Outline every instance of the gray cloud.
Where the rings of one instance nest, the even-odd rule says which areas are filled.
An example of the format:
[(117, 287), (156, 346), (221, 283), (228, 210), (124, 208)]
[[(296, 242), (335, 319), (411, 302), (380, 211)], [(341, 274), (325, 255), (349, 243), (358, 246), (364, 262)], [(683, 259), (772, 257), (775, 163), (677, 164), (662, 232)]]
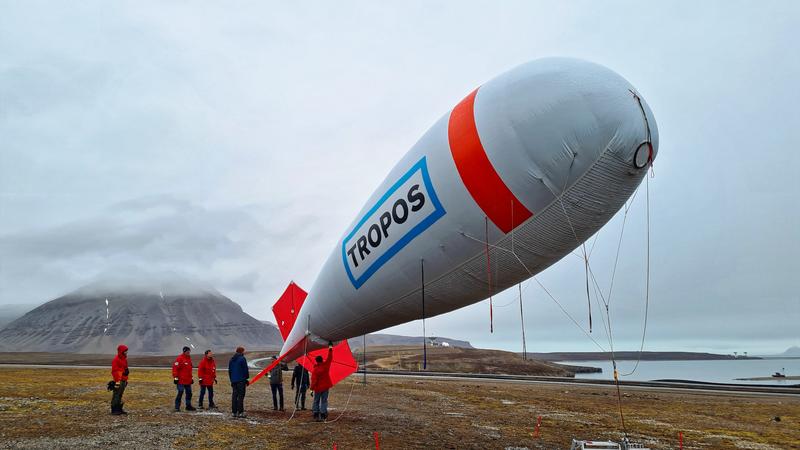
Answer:
[[(213, 284), (259, 318), (269, 318), (270, 305), (292, 278), (308, 288), (342, 231), (391, 167), (435, 120), (477, 85), (519, 63), (545, 56), (574, 56), (603, 63), (629, 79), (644, 94), (658, 121), (661, 146), (651, 185), (652, 288), (648, 346), (702, 349), (780, 348), (799, 344), (800, 299), (796, 255), (800, 249), (800, 183), (794, 172), (798, 166), (800, 62), (795, 25), (800, 18), (800, 6), (792, 2), (713, 2), (697, 4), (476, 2), (454, 4), (406, 3), (398, 7), (367, 3), (331, 4), (244, 4), (235, 9), (211, 3), (189, 7), (177, 4), (88, 2), (67, 7), (45, 1), (6, 5), (0, 17), (0, 208), (0, 304), (39, 303), (74, 288), (109, 270), (175, 271)], [(638, 346), (644, 291), (644, 197), (640, 191), (628, 220), (612, 306), (615, 334), (626, 347)], [(513, 305), (496, 309), (496, 333), (488, 335), (488, 305), (482, 303), (430, 321), (432, 333), (468, 339), (483, 346), (517, 347), (518, 321)], [(541, 350), (590, 349), (594, 346), (535, 285), (525, 295), (530, 345)], [(581, 326), (587, 322), (581, 261), (569, 257), (539, 276)], [(601, 234), (591, 261), (599, 282), (607, 290), (620, 223), (619, 216)], [(605, 341), (595, 307), (595, 339)], [(514, 299), (511, 291), (497, 296), (498, 306)], [(397, 329), (419, 334), (416, 322)]]

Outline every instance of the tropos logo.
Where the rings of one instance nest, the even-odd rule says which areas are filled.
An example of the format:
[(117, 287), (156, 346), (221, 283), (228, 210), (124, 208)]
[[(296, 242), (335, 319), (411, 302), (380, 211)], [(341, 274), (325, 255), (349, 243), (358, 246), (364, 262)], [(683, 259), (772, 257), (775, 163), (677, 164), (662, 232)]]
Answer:
[(362, 218), (342, 242), (342, 256), (344, 267), (351, 282), (356, 289), (360, 288), (367, 280), (399, 251), (444, 215), (445, 211), (438, 199), (431, 182), (424, 156), (390, 188)]

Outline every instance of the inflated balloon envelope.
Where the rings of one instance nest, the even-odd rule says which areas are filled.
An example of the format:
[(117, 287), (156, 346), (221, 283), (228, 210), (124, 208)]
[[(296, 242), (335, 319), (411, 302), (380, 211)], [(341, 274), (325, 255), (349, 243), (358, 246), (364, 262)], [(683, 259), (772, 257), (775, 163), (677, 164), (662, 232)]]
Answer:
[(273, 309), (285, 341), (280, 357), (289, 361), (320, 350), (325, 353), (328, 342), (340, 342), (334, 357), (336, 374), (349, 374), (357, 367), (350, 354), (345, 358), (346, 340), (410, 321), (442, 314), (477, 302), (536, 275), (574, 250), (600, 229), (635, 192), (658, 153), (658, 132), (652, 112), (637, 90), (620, 75), (600, 65), (576, 59), (548, 58), (525, 63), (481, 85), (435, 123), (394, 167), (341, 236), (307, 295), (292, 283)]

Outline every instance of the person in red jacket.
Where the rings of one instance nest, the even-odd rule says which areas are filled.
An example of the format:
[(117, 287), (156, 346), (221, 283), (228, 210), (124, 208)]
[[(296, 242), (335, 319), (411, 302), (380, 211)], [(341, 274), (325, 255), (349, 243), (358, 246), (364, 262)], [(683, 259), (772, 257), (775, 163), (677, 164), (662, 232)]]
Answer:
[(315, 421), (326, 421), (328, 413), (327, 409), (328, 403), (328, 396), (329, 390), (332, 386), (332, 382), (329, 375), (329, 371), (333, 358), (333, 348), (332, 343), (329, 343), (329, 350), (327, 358), (323, 361), (322, 357), (318, 355), (316, 358), (316, 363), (313, 368), (311, 380), (311, 388), (314, 394), (314, 397), (312, 410)]
[(217, 382), (216, 377), (216, 364), (211, 350), (206, 350), (203, 357), (198, 365), (198, 375), (200, 387), (199, 408), (203, 410), (203, 403), (205, 392), (208, 391), (209, 409), (216, 409), (216, 406), (214, 402), (214, 386)]
[(123, 409), (122, 397), (127, 384), (129, 372), (128, 368), (127, 357), (128, 347), (123, 344), (118, 346), (117, 351), (117, 356), (113, 359), (112, 364), (111, 372), (113, 379), (113, 384), (109, 383), (113, 391), (111, 403), (111, 413), (114, 415), (124, 415), (128, 414)]
[(190, 348), (185, 346), (181, 355), (177, 357), (173, 365), (172, 370), (174, 384), (177, 386), (177, 395), (175, 399), (175, 412), (179, 412), (181, 399), (185, 390), (185, 402), (187, 411), (197, 411), (191, 404), (192, 390), (191, 385), (193, 384), (192, 369), (192, 362), (190, 356)]

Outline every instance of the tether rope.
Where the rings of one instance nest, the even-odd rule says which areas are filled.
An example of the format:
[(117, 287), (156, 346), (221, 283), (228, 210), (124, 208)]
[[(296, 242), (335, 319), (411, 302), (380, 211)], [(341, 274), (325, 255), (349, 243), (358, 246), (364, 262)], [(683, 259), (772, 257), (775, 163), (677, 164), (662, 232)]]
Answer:
[(349, 405), (354, 389), (355, 385), (358, 384), (355, 379), (355, 377), (354, 376), (351, 385), (351, 389), (344, 407), (341, 413), (334, 419), (330, 421), (327, 420), (319, 423), (332, 423), (336, 422), (341, 419), (346, 412), (347, 412)]
[(498, 249), (512, 254), (527, 272), (532, 279), (543, 289), (548, 296), (575, 325), (599, 348), (604, 352), (606, 352), (605, 348), (601, 345), (576, 321), (563, 306), (535, 276), (522, 261), (516, 253), (506, 248), (494, 245), (469, 235), (463, 232), (460, 232), (461, 235), (467, 238), (486, 245), (492, 248)]
[[(425, 301), (425, 280), (424, 263), (424, 259), (420, 259), (421, 277), (421, 289), (422, 317), (423, 339), (423, 370), (427, 370), (427, 342), (426, 325), (425, 318), (426, 320)], [(365, 368), (365, 374), (366, 372), (366, 366)]]
[[(307, 350), (308, 342), (308, 336), (310, 332), (310, 316), (308, 316), (306, 334), (304, 340), (303, 358), (306, 360), (308, 359), (308, 354)], [(300, 386), (298, 385), (298, 390), (295, 394), (294, 409), (291, 415), (287, 420), (287, 422), (292, 420), (296, 413), (299, 400), (299, 394)], [(302, 370), (309, 372), (309, 384), (310, 382), (311, 374), (301, 363)], [(301, 370), (301, 375), (300, 377), (299, 384), (302, 384), (303, 378), (303, 374)]]
[(489, 299), (490, 325), (490, 333), (493, 333), (493, 308), (492, 289), (491, 266), (489, 248), (488, 225), (488, 216), (485, 216), (485, 238), (486, 250), (487, 272), (487, 279)]
[(624, 376), (630, 376), (635, 372), (640, 364), (646, 337), (649, 308), (650, 278), (650, 207), (649, 184), (649, 178), (646, 178), (646, 256), (646, 282), (645, 305), (645, 311), (643, 323), (642, 337), (637, 359), (633, 369), (628, 373), (621, 375)]

